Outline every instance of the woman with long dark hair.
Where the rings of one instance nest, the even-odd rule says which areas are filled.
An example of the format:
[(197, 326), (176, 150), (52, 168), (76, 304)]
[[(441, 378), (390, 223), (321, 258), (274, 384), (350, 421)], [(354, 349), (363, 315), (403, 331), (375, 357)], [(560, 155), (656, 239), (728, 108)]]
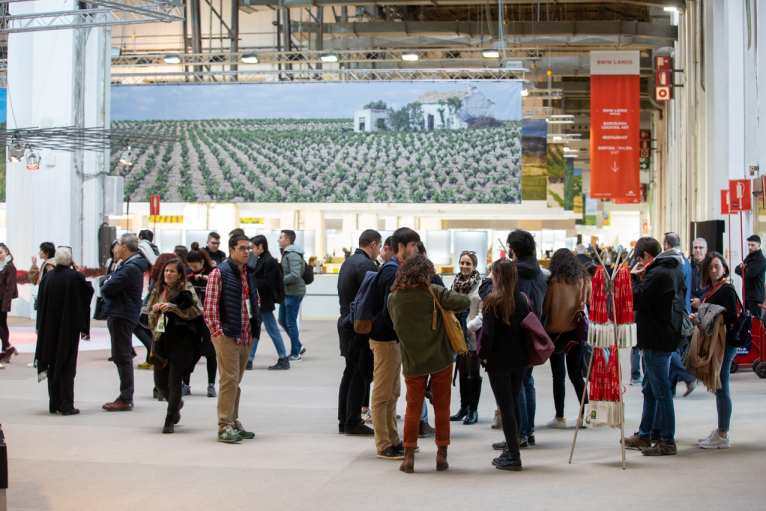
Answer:
[(483, 320), (479, 357), (485, 361), (485, 365), (500, 413), (506, 443), (504, 452), (492, 462), (498, 469), (517, 471), (522, 469), (519, 447), (519, 429), (517, 411), (517, 402), (523, 380), (528, 370), (529, 360), (524, 331), (521, 323), (530, 310), (526, 296), (519, 291), (517, 285), (518, 280), (516, 264), (508, 259), (501, 259), (493, 263), (491, 271), (492, 291), (484, 301), (482, 314)]
[(478, 405), (480, 400), (482, 380), (479, 359), (477, 353), (477, 346), (476, 333), (467, 329), (467, 323), (478, 315), (481, 303), (481, 299), (478, 292), (482, 279), (477, 269), (478, 259), (475, 253), (470, 251), (463, 251), (459, 258), (460, 271), (456, 276), (452, 285), (452, 291), (469, 296), (470, 302), (469, 309), (460, 313), (458, 318), (462, 326), (468, 349), (467, 353), (458, 356), (456, 360), (457, 372), (459, 376), (460, 394), (460, 409), (456, 414), (450, 417), (451, 421), (462, 421), (466, 425), (476, 424), (478, 420)]
[(730, 273), (728, 265), (723, 256), (717, 252), (709, 252), (703, 262), (701, 275), (702, 285), (708, 287), (701, 302), (720, 306), (724, 308), (723, 317), (726, 330), (726, 342), (720, 372), (720, 387), (715, 391), (718, 420), (718, 427), (705, 438), (699, 440), (698, 447), (705, 449), (726, 449), (730, 447), (729, 431), (733, 406), (732, 402), (730, 384), (730, 369), (738, 349), (732, 344), (737, 344), (738, 339), (732, 338), (732, 332), (738, 317), (738, 309), (740, 305), (736, 290), (729, 280)]
[(148, 302), (149, 318), (149, 325), (154, 335), (155, 344), (152, 354), (156, 383), (160, 392), (168, 401), (163, 433), (174, 433), (174, 427), (180, 420), (180, 410), (183, 406), (182, 397), (182, 379), (194, 362), (199, 343), (199, 334), (195, 325), (195, 320), (202, 315), (202, 307), (192, 286), (186, 279), (186, 269), (180, 259), (172, 259), (162, 266), (160, 279), (152, 291)]
[[(215, 385), (217, 370), (217, 361), (214, 347), (211, 341), (210, 333), (202, 317), (197, 320), (197, 326), (201, 336), (201, 344), (199, 352), (190, 371), (183, 378), (183, 388), (191, 392), (190, 378), (196, 364), (202, 356), (206, 356), (206, 363), (208, 382), (207, 397), (213, 398), (217, 396)], [(188, 268), (188, 278), (195, 291), (200, 303), (204, 302), (208, 276), (215, 266), (206, 252), (201, 250), (197, 242), (191, 244), (191, 249), (186, 257), (186, 261)]]
[(401, 348), (403, 372), (407, 389), (404, 431), (404, 459), (400, 468), (405, 473), (414, 473), (414, 460), (426, 387), (429, 377), (431, 381), (432, 401), (435, 412), (435, 436), (437, 448), (436, 468), (439, 472), (448, 469), (447, 450), (450, 440), (449, 410), (451, 395), (451, 381), (454, 353), (446, 333), (443, 319), (438, 307), (448, 311), (458, 312), (468, 308), (470, 301), (467, 296), (431, 283), (435, 273), (433, 265), (424, 255), (417, 255), (406, 260), (398, 269), (387, 306)]
[(10, 334), (7, 319), (8, 313), (11, 309), (11, 304), (12, 300), (18, 297), (17, 279), (16, 268), (13, 261), (14, 259), (8, 247), (4, 243), (0, 243), (0, 339), (2, 342), (2, 352), (0, 352), (0, 363), (6, 363), (10, 362), (12, 356), (18, 354), (16, 348), (10, 344)]
[(553, 390), (555, 409), (555, 416), (547, 425), (553, 428), (564, 429), (568, 426), (564, 413), (565, 397), (566, 388), (565, 383), (567, 372), (580, 402), (586, 389), (582, 368), (582, 339), (578, 339), (578, 316), (583, 314), (587, 299), (586, 280), (584, 269), (570, 250), (563, 248), (556, 251), (552, 256), (549, 270), (551, 272), (543, 305), (543, 320), (545, 328), (555, 345), (555, 351), (550, 359), (553, 381)]

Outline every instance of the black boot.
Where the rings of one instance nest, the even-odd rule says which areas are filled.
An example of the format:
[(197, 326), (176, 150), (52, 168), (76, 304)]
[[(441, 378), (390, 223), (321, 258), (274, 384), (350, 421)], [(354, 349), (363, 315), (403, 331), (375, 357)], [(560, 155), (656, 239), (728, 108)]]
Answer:
[(515, 471), (522, 471), (522, 465), (520, 455), (519, 453), (512, 453), (506, 450), (499, 457), (494, 459), (492, 463), (496, 468), (500, 470)]
[(477, 410), (473, 409), (469, 409), (469, 411), (463, 422), (464, 425), (472, 425), (477, 423), (478, 421), (478, 414)]
[(285, 357), (286, 358), (279, 358), (276, 364), (267, 368), (270, 370), (288, 370), (290, 369), (290, 365), (289, 358)]
[(461, 421), (465, 419), (468, 414), (468, 411), (466, 407), (461, 407), (456, 414), (450, 417), (450, 421)]

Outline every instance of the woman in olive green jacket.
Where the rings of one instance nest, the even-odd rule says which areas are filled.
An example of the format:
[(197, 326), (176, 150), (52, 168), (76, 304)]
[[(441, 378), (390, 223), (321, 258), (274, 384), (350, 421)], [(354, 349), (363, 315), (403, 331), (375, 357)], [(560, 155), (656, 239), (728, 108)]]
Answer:
[(450, 435), (450, 420), (451, 380), (454, 355), (445, 331), (442, 316), (433, 300), (438, 300), (443, 308), (450, 311), (461, 311), (469, 308), (470, 300), (468, 296), (431, 284), (434, 273), (434, 266), (425, 256), (419, 255), (409, 259), (400, 266), (388, 302), (387, 307), (400, 343), (403, 371), (407, 388), (404, 433), (405, 457), (400, 469), (408, 474), (414, 472), (414, 454), (416, 449), (422, 408), (427, 381), (431, 377), (432, 402), (435, 412), (437, 456), (436, 467), (438, 471), (448, 470), (447, 451)]

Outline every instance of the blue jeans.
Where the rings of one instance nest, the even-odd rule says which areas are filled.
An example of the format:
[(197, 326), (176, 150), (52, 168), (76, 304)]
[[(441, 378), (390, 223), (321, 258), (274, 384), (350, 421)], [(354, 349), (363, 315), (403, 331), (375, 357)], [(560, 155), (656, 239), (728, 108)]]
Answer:
[(732, 402), (730, 388), (730, 378), (731, 374), (730, 369), (737, 352), (737, 348), (726, 346), (725, 353), (720, 375), (721, 384), (721, 388), (716, 391), (716, 403), (718, 418), (718, 426), (719, 432), (728, 433), (730, 426), (732, 411)]
[(641, 381), (641, 351), (636, 347), (631, 348), (631, 355), (630, 359), (631, 363), (631, 381)]
[(671, 354), (670, 376), (673, 392), (675, 395), (675, 387), (678, 382), (682, 381), (687, 384), (697, 380), (686, 368), (683, 363), (683, 358), (688, 347), (688, 343), (685, 342), (681, 344), (677, 350)]
[[(287, 356), (283, 340), (276, 320), (273, 311), (267, 311), (261, 310), (262, 324), (271, 338), (279, 358), (285, 358)], [(259, 339), (254, 339), (252, 347), (249, 356), (249, 361), (253, 362), (259, 343)]]
[(290, 338), (291, 348), (290, 355), (295, 356), (299, 355), (302, 348), (302, 344), (300, 340), (297, 321), (300, 311), (300, 307), (304, 296), (285, 296), (284, 303), (279, 306), (279, 323), (285, 330)]
[(532, 368), (529, 368), (523, 380), (518, 399), (519, 434), (523, 438), (528, 437), (534, 434), (534, 428), (536, 408), (536, 395), (534, 383), (534, 379), (532, 373)]
[(670, 366), (672, 353), (661, 352), (650, 350), (643, 350), (645, 376), (644, 374), (643, 391), (644, 397), (642, 418), (639, 430), (639, 436), (643, 438), (650, 438), (652, 431), (658, 431), (660, 436), (659, 440), (670, 443), (674, 442), (675, 430), (675, 419), (673, 399), (670, 382)]

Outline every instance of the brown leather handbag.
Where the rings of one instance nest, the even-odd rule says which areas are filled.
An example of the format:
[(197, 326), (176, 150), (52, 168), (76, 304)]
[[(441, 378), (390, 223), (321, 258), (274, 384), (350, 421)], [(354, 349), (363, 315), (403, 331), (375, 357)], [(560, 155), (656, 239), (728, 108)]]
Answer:
[(452, 350), (457, 354), (463, 354), (468, 352), (467, 346), (462, 328), (454, 312), (445, 310), (440, 303), (430, 286), (429, 291), (433, 299), (434, 307), (432, 318), (432, 330), (436, 330), (437, 326), (436, 311), (438, 307), (441, 314), (446, 334)]

